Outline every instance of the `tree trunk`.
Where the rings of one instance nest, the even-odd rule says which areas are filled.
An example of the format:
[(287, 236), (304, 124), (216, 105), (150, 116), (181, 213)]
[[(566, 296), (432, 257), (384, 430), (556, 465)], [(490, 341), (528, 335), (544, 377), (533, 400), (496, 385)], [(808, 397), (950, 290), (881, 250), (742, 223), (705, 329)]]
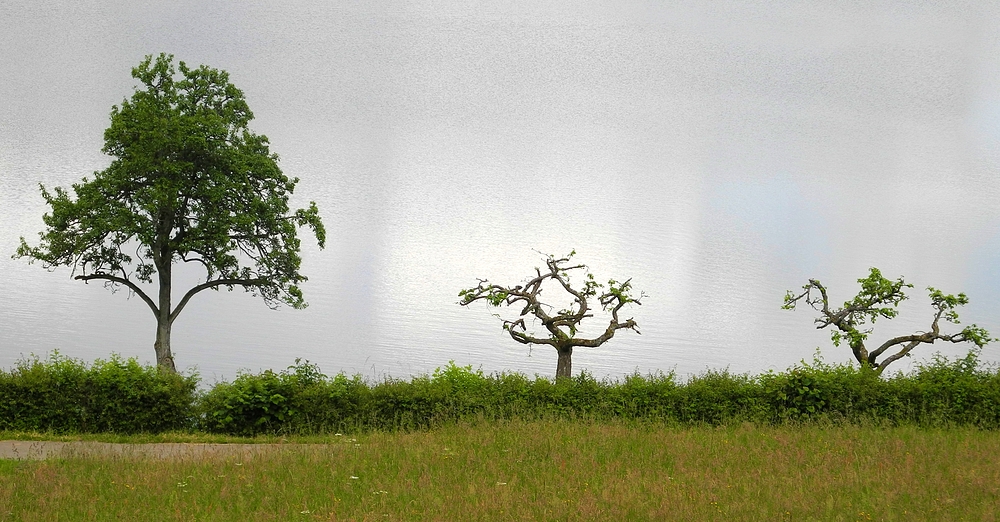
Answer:
[(168, 320), (165, 324), (157, 317), (158, 321), (154, 349), (156, 354), (157, 364), (160, 368), (172, 373), (176, 373), (176, 369), (173, 358), (170, 345), (170, 334), (171, 326)]
[(158, 367), (172, 373), (177, 373), (170, 345), (170, 336), (172, 322), (170, 318), (171, 310), (171, 260), (169, 254), (161, 257), (167, 258), (165, 262), (157, 263), (157, 271), (159, 282), (158, 309), (156, 339), (154, 345)]
[(869, 358), (869, 353), (865, 346), (863, 342), (858, 343), (851, 343), (850, 346), (855, 357), (861, 366), (871, 366)]
[(557, 348), (558, 352), (558, 359), (556, 375), (556, 379), (564, 378), (570, 378), (572, 375), (572, 363), (571, 359), (573, 347), (564, 347), (562, 348)]

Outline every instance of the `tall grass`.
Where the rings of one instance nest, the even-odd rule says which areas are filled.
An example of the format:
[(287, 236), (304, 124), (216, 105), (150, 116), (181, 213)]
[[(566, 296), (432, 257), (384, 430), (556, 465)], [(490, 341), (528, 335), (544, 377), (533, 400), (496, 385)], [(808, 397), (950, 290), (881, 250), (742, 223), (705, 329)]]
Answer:
[(90, 365), (56, 355), (47, 360), (28, 359), (9, 372), (0, 371), (0, 430), (41, 431), (61, 433), (153, 433), (175, 430), (244, 436), (264, 434), (357, 433), (368, 431), (419, 430), (459, 422), (564, 419), (650, 421), (671, 425), (719, 425), (746, 422), (777, 425), (792, 422), (870, 423), (891, 425), (1000, 427), (1000, 372), (994, 367), (983, 366), (976, 351), (954, 361), (939, 356), (910, 373), (882, 377), (850, 365), (829, 365), (817, 360), (782, 371), (753, 376), (712, 370), (682, 381), (673, 374), (630, 375), (618, 380), (597, 380), (585, 372), (570, 379), (529, 378), (519, 373), (488, 374), (451, 363), (427, 376), (371, 382), (342, 374), (326, 377), (316, 365), (301, 361), (280, 372), (247, 373), (198, 393), (196, 376), (177, 377), (120, 357)]
[(78, 455), (60, 460), (0, 463), (0, 520), (38, 521), (63, 520), (783, 520), (996, 520), (1000, 513), (1000, 433), (973, 429), (880, 428), (814, 423), (802, 426), (750, 426), (667, 428), (658, 423), (610, 421), (514, 420), (474, 424), (458, 422), (434, 430), (331, 437), (334, 443), (305, 447), (270, 446), (246, 455), (164, 459)]

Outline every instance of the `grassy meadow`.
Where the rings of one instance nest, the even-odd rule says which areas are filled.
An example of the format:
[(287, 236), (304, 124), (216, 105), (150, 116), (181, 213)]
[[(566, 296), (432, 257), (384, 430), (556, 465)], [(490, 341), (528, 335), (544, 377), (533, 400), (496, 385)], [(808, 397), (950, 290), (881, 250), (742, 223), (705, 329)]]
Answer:
[(179, 376), (115, 356), (89, 364), (57, 355), (23, 360), (9, 371), (0, 369), (0, 439), (124, 442), (254, 443), (253, 447), (218, 453), (197, 453), (188, 445), (166, 459), (128, 447), (122, 455), (77, 448), (77, 453), (42, 461), (0, 460), (0, 522), (67, 520), (277, 520), (950, 520), (1000, 520), (1000, 367), (981, 364), (976, 350), (965, 357), (953, 360), (938, 356), (907, 374), (880, 375), (851, 365), (802, 362), (783, 371), (746, 376), (711, 370), (682, 380), (672, 373), (598, 380), (587, 374), (555, 380), (512, 373), (491, 374), (450, 363), (428, 375), (371, 382), (342, 374), (327, 376), (309, 361), (200, 388), (197, 374)]
[(80, 455), (47, 461), (0, 461), (0, 521), (105, 520), (653, 520), (997, 520), (1000, 516), (1000, 432), (972, 428), (868, 427), (814, 423), (771, 426), (746, 423), (719, 427), (670, 427), (654, 422), (516, 420), (459, 423), (423, 430), (285, 438), (311, 446), (262, 445), (250, 455), (157, 459), (145, 457)]

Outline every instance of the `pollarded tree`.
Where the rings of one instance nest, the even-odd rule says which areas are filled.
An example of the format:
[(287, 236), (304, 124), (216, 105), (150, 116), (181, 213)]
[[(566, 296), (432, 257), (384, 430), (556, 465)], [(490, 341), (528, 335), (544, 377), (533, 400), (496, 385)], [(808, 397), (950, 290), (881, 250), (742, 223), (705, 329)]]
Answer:
[[(633, 296), (631, 279), (620, 282), (613, 279), (608, 281), (606, 291), (603, 284), (596, 281), (585, 265), (579, 264), (568, 266), (576, 251), (572, 251), (567, 257), (559, 258), (549, 255), (545, 257), (547, 272), (536, 267), (536, 276), (522, 285), (508, 287), (492, 284), (487, 280), (479, 280), (478, 286), (460, 291), (460, 305), (465, 306), (482, 299), (492, 306), (514, 305), (524, 303), (519, 318), (513, 321), (503, 320), (502, 328), (516, 341), (523, 344), (539, 344), (553, 346), (558, 354), (556, 377), (572, 377), (572, 355), (574, 347), (598, 347), (612, 338), (618, 329), (630, 329), (639, 334), (638, 326), (632, 318), (623, 321), (619, 319), (619, 312), (625, 305), (633, 303), (641, 305), (640, 299), (646, 295)], [(590, 339), (577, 337), (580, 323), (585, 319), (593, 316), (588, 299), (596, 298), (603, 310), (611, 313), (610, 323), (601, 335)], [(554, 282), (573, 299), (568, 308), (554, 312), (554, 307), (540, 300), (543, 284), (548, 281)], [(530, 314), (537, 318), (548, 332), (547, 336), (540, 337), (528, 332), (524, 318)], [(571, 287), (569, 272), (583, 269), (585, 274), (582, 287)]]
[[(954, 324), (960, 324), (956, 308), (969, 303), (966, 294), (947, 295), (932, 287), (927, 287), (934, 312), (929, 331), (900, 336), (889, 339), (870, 352), (864, 344), (873, 328), (861, 329), (868, 322), (874, 324), (878, 318), (892, 319), (898, 315), (897, 305), (907, 298), (903, 289), (914, 287), (904, 282), (902, 277), (894, 281), (886, 279), (877, 268), (872, 267), (868, 277), (858, 280), (862, 288), (853, 300), (845, 302), (840, 309), (831, 309), (826, 287), (817, 280), (811, 278), (808, 284), (803, 286), (803, 292), (797, 295), (790, 291), (786, 293), (783, 309), (794, 310), (798, 301), (803, 301), (821, 314), (815, 321), (819, 330), (833, 325), (837, 329), (831, 332), (832, 341), (837, 346), (846, 341), (860, 365), (881, 374), (889, 364), (905, 356), (909, 356), (912, 350), (923, 343), (931, 344), (938, 340), (956, 343), (969, 341), (981, 348), (992, 340), (987, 331), (973, 324), (954, 334), (941, 333), (939, 323), (941, 319)], [(888, 353), (884, 360), (878, 358)]]
[[(269, 151), (267, 137), (252, 133), (247, 126), (253, 117), (242, 91), (229, 82), (228, 73), (203, 66), (193, 69), (179, 61), (179, 79), (171, 55), (160, 54), (155, 60), (149, 55), (131, 73), (141, 83), (132, 96), (111, 110), (111, 126), (105, 131), (103, 152), (114, 157), (109, 167), (72, 186), (73, 195), (59, 186), (51, 193), (43, 185), (40, 192), (52, 210), (42, 218), (46, 226), (38, 246), (29, 246), (23, 238), (15, 256), (41, 261), (44, 267), (71, 266), (78, 281), (103, 280), (112, 290), (124, 286), (143, 300), (156, 318), (155, 352), (159, 367), (176, 371), (170, 344), (171, 325), (192, 297), (203, 290), (240, 287), (260, 297), (272, 308), (283, 302), (297, 309), (306, 306), (298, 285), (307, 279), (299, 273), (301, 260), (297, 227), (310, 226), (322, 249), (326, 236), (315, 202), (306, 209), (289, 211), (288, 200), (299, 180), (286, 177), (277, 166), (277, 156)], [(206, 280), (190, 289), (172, 307), (172, 265), (178, 261), (202, 266)], [(140, 283), (152, 284), (155, 277), (157, 292), (147, 292)]]

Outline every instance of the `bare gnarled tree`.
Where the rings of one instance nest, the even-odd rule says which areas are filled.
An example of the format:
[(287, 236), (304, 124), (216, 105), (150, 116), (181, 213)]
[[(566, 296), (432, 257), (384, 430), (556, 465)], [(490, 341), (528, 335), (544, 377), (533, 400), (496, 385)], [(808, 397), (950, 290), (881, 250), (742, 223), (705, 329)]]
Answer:
[[(576, 251), (572, 251), (567, 257), (557, 258), (548, 254), (545, 259), (547, 271), (536, 267), (536, 276), (522, 285), (511, 287), (500, 286), (481, 279), (476, 287), (463, 290), (459, 293), (461, 300), (459, 304), (465, 306), (479, 300), (484, 300), (492, 306), (512, 305), (523, 302), (524, 306), (516, 320), (503, 320), (503, 327), (515, 341), (524, 344), (541, 344), (553, 346), (558, 354), (556, 378), (570, 377), (572, 373), (572, 355), (574, 347), (598, 347), (612, 338), (618, 329), (630, 329), (640, 333), (637, 324), (632, 318), (622, 321), (619, 317), (619, 312), (625, 305), (633, 303), (641, 305), (640, 299), (646, 295), (632, 296), (631, 279), (620, 282), (613, 279), (608, 281), (606, 290), (597, 295), (606, 286), (595, 281), (594, 277), (583, 264), (568, 266)], [(609, 325), (601, 335), (590, 339), (576, 337), (581, 322), (588, 317), (593, 317), (588, 299), (596, 297), (603, 310), (610, 312), (611, 316)], [(548, 280), (554, 281), (574, 299), (568, 308), (553, 312), (554, 307), (539, 300), (543, 285)], [(548, 337), (540, 337), (528, 332), (525, 320), (529, 313), (539, 320), (548, 333)], [(569, 271), (585, 270), (584, 287), (577, 289), (570, 285)]]
[[(811, 278), (808, 284), (803, 286), (803, 292), (797, 295), (788, 290), (783, 307), (792, 311), (800, 300), (822, 314), (815, 321), (819, 330), (831, 326), (838, 328), (830, 334), (836, 347), (845, 339), (861, 365), (881, 374), (889, 364), (909, 354), (914, 348), (923, 343), (931, 344), (938, 340), (956, 343), (969, 341), (981, 347), (993, 340), (987, 331), (973, 324), (956, 334), (942, 334), (938, 323), (943, 317), (948, 323), (959, 324), (956, 308), (969, 303), (966, 294), (947, 295), (932, 287), (928, 287), (932, 306), (935, 310), (929, 331), (891, 338), (872, 351), (866, 349), (865, 342), (872, 329), (858, 329), (867, 322), (874, 324), (878, 317), (890, 319), (898, 315), (897, 305), (907, 298), (903, 288), (913, 288), (901, 278), (894, 281), (886, 279), (877, 268), (872, 267), (868, 277), (857, 280), (863, 287), (853, 300), (845, 302), (842, 308), (831, 310), (826, 287), (817, 280)], [(879, 362), (878, 358), (890, 350), (896, 350)]]

